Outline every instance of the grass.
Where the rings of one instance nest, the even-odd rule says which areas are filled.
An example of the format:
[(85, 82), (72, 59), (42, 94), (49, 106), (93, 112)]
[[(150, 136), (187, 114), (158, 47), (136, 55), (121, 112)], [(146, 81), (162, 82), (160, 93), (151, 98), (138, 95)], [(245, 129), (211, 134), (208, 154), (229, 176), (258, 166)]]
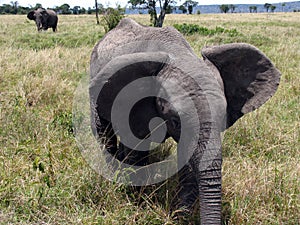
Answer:
[[(174, 194), (174, 188), (167, 183), (160, 188), (150, 187), (145, 194), (133, 194), (128, 187), (104, 180), (90, 168), (81, 156), (72, 132), (72, 106), (73, 94), (81, 78), (89, 73), (89, 59), (93, 47), (104, 34), (103, 27), (95, 25), (94, 16), (60, 16), (57, 34), (51, 31), (38, 33), (33, 22), (29, 22), (25, 16), (14, 16), (2, 15), (0, 21), (0, 185), (0, 224), (169, 224), (174, 224), (168, 213), (169, 202)], [(232, 36), (222, 33), (207, 36), (196, 34), (185, 36), (198, 55), (203, 46), (235, 42), (247, 42), (260, 48), (274, 63), (282, 73), (281, 83), (274, 97), (258, 110), (245, 116), (226, 132), (223, 144), (223, 199), (226, 210), (230, 211), (229, 224), (300, 224), (300, 143), (299, 139), (300, 53), (299, 13), (276, 13), (272, 14), (189, 15), (166, 15), (166, 25), (181, 24), (194, 24), (212, 29), (219, 27), (230, 30), (236, 29), (239, 35)], [(139, 23), (149, 24), (149, 15), (133, 15)]]

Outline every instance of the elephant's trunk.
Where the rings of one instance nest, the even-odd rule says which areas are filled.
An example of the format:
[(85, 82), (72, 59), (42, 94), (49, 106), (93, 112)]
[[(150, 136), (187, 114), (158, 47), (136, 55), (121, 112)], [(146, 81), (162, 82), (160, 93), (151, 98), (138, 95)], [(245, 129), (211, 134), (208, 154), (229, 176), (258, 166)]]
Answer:
[(200, 172), (199, 190), (200, 196), (200, 208), (201, 224), (205, 225), (216, 224), (221, 224), (221, 159), (215, 159), (210, 167), (205, 171)]
[(195, 153), (198, 157), (194, 157), (194, 160), (192, 160), (192, 166), (196, 173), (196, 178), (199, 190), (200, 204), (200, 210), (201, 224), (205, 225), (214, 224), (221, 224), (221, 175), (222, 161), (221, 144), (220, 129), (218, 123), (212, 122), (214, 123), (209, 123), (201, 124), (200, 133), (200, 138), (197, 149)]
[[(163, 101), (158, 101), (158, 110), (167, 122), (168, 132), (178, 143), (178, 164), (179, 168), (186, 163), (192, 168), (194, 180), (180, 175), (180, 182), (181, 188), (179, 195), (180, 206), (186, 207), (190, 210), (192, 206), (193, 191), (196, 186), (200, 199), (200, 208), (201, 224), (221, 224), (221, 164), (222, 160), (221, 156), (221, 140), (220, 133), (224, 128), (224, 124), (226, 124), (226, 103), (224, 95), (221, 88), (216, 79), (210, 79), (210, 76), (198, 76), (198, 71), (209, 74), (209, 71), (201, 70), (193, 71), (192, 69), (184, 69), (189, 73), (179, 72), (175, 73), (181, 75), (184, 79), (180, 84), (183, 90), (175, 89), (176, 85), (170, 85), (171, 87), (164, 85), (171, 107)], [(169, 71), (168, 76), (171, 76)], [(177, 112), (177, 117), (174, 112)]]
[(38, 31), (42, 30), (42, 23), (40, 21), (36, 21), (36, 24)]

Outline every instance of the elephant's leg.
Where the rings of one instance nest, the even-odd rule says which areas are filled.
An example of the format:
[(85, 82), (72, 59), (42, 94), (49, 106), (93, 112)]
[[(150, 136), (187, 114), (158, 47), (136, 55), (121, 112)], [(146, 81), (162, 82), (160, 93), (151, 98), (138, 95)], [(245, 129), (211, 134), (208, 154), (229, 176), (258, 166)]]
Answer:
[(198, 189), (198, 185), (196, 179), (196, 175), (192, 168), (192, 167), (189, 162), (180, 170), (178, 174), (179, 178), (179, 185), (178, 196), (175, 201), (175, 205), (174, 203), (172, 203), (173, 207), (176, 207), (176, 211), (175, 215), (176, 219), (180, 221), (180, 223), (184, 224), (191, 220), (191, 215), (197, 202), (197, 201), (199, 194)]
[(140, 167), (144, 166), (148, 164), (148, 157), (149, 151), (141, 151), (133, 150), (125, 145), (120, 141), (119, 146), (119, 154), (121, 157), (119, 156), (119, 160), (123, 163), (128, 164), (123, 166), (127, 167), (128, 165), (132, 166), (132, 169), (137, 168), (136, 170), (131, 170), (122, 171), (126, 173), (126, 178), (130, 180), (130, 183), (136, 184), (130, 188), (132, 188), (131, 190), (135, 193), (139, 193), (143, 190), (142, 186), (138, 185), (139, 184), (143, 184), (145, 181), (145, 177), (148, 177), (148, 174), (145, 175), (145, 170), (141, 170), (144, 171), (142, 174), (139, 174), (139, 170), (138, 167)]
[(148, 164), (148, 161), (149, 151), (143, 151), (133, 150), (129, 148), (120, 142), (119, 146), (119, 150), (123, 157), (123, 162), (130, 165), (139, 166), (144, 166)]
[(105, 145), (106, 151), (116, 158), (118, 161), (126, 163), (130, 165), (142, 166), (147, 165), (148, 159), (149, 151), (143, 151), (133, 150), (129, 148), (122, 143), (122, 137), (120, 138), (119, 147), (118, 146), (117, 142), (117, 138), (110, 122), (102, 118), (100, 118), (98, 122), (96, 127), (98, 136), (100, 140), (101, 143)]
[(114, 133), (111, 123), (104, 119), (100, 118), (97, 124), (96, 128), (98, 136), (100, 142), (105, 145), (105, 148), (107, 152), (116, 157), (118, 152), (117, 142), (117, 138), (115, 134)]
[(198, 196), (198, 187), (195, 174), (190, 164), (186, 164), (178, 173), (179, 177), (179, 191), (178, 193), (179, 205), (177, 206), (185, 208), (186, 210), (191, 211), (195, 204)]
[(175, 200), (172, 204), (172, 208), (176, 207), (175, 215), (176, 219), (180, 221), (181, 224), (184, 224), (191, 219), (191, 216), (193, 212), (195, 204), (197, 201), (199, 195), (198, 190), (199, 188), (197, 182), (195, 171), (192, 166), (192, 162), (193, 158), (187, 159), (188, 155), (185, 148), (177, 146), (177, 162), (179, 167), (183, 167), (179, 170), (178, 175), (179, 182), (177, 196)]

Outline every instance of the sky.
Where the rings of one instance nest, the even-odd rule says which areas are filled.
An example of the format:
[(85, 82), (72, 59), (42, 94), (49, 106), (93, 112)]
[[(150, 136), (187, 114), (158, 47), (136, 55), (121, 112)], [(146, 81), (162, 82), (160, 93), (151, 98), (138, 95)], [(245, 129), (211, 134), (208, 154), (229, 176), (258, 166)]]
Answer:
[[(18, 1), (19, 5), (26, 7), (27, 6), (35, 6), (37, 2), (38, 3), (43, 4), (41, 5), (45, 8), (49, 7), (51, 8), (57, 6), (59, 6), (65, 3), (69, 4), (71, 7), (78, 6), (85, 7), (83, 8), (93, 7), (95, 3), (95, 0), (50, 0), (52, 1), (46, 0), (0, 0), (0, 5), (6, 4), (10, 4), (11, 1)], [(286, 0), (288, 1), (282, 0), (235, 0), (209, 0), (201, 1), (203, 0), (198, 0), (200, 6), (201, 5), (211, 5), (215, 4), (219, 5), (226, 4), (262, 4), (269, 3), (290, 2), (294, 0)], [(105, 6), (109, 5), (111, 6), (115, 6), (118, 2), (121, 6), (125, 6), (127, 4), (128, 0), (98, 0), (98, 4), (99, 2)], [(186, 0), (177, 0), (178, 6), (182, 1), (182, 3)]]

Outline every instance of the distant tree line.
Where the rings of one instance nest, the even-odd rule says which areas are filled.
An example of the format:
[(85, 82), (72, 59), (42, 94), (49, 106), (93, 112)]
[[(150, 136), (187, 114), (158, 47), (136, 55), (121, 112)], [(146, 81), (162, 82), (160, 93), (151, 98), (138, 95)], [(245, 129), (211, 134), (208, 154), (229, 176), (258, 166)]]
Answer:
[[(270, 12), (268, 11), (274, 12), (276, 8), (276, 6), (268, 3), (266, 3), (265, 2), (264, 7), (266, 10), (266, 12)], [(257, 6), (250, 6), (249, 9), (250, 13), (257, 13)], [(282, 3), (282, 12), (284, 11), (285, 3)]]
[[(27, 7), (20, 6), (17, 1), (11, 1), (11, 4), (3, 4), (0, 8), (0, 14), (26, 14), (30, 11), (39, 8), (43, 8), (42, 4), (38, 3), (35, 6)], [(71, 9), (70, 5), (65, 3), (64, 5), (58, 6), (54, 8), (51, 8), (59, 14), (94, 14), (96, 11), (95, 7), (89, 7), (86, 9), (83, 7), (79, 6), (75, 6)], [(98, 4), (98, 8), (100, 14), (105, 12), (104, 6), (102, 4)]]
[[(236, 6), (231, 4), (230, 5), (226, 4), (223, 4), (219, 6), (221, 13), (227, 13), (229, 12), (234, 13), (236, 8)], [(266, 12), (270, 12), (268, 11), (274, 12), (276, 8), (276, 6), (268, 3), (266, 3), (265, 2), (264, 7), (266, 10)], [(249, 9), (250, 13), (257, 13), (257, 6), (250, 6)], [(282, 5), (282, 10), (283, 12), (283, 7), (285, 6), (284, 2)]]
[[(165, 14), (171, 13), (175, 10), (179, 9), (182, 13), (193, 14), (193, 8), (197, 6), (199, 2), (191, 0), (187, 0), (179, 6), (175, 6), (176, 2), (173, 0), (130, 0), (127, 2), (130, 3), (132, 8), (144, 9), (148, 9), (148, 13), (150, 14), (153, 24), (162, 25), (164, 18)], [(56, 7), (50, 9), (55, 10), (59, 14), (95, 14), (97, 9), (99, 14), (103, 14), (109, 9), (100, 4), (97, 3), (97, 7), (94, 6), (86, 8), (79, 6), (74, 6), (72, 9), (69, 4), (66, 3)], [(25, 7), (19, 5), (18, 1), (11, 1), (10, 4), (3, 4), (0, 8), (0, 14), (26, 14), (33, 9), (42, 8), (42, 4), (38, 3), (35, 6)], [(221, 13), (234, 13), (237, 7), (232, 4), (223, 4), (219, 6), (219, 8)], [(273, 12), (276, 10), (276, 6), (265, 2), (264, 7), (267, 12)], [(249, 6), (249, 13), (257, 13), (258, 6), (252, 5), (254, 6)], [(157, 1), (161, 4), (157, 4), (161, 9), (161, 16), (155, 11), (157, 6), (156, 1)], [(281, 3), (281, 11), (283, 12), (286, 5), (285, 3)], [(299, 9), (295, 9), (294, 12), (299, 12)], [(199, 9), (196, 14), (200, 14)], [(164, 2), (164, 4), (161, 3)]]
[[(227, 4), (223, 4), (219, 6), (221, 13), (227, 13), (229, 12), (234, 13), (236, 8), (236, 6), (231, 4), (229, 5)], [(276, 6), (269, 3), (265, 3), (264, 6), (264, 7), (266, 10), (266, 12), (274, 12), (277, 7)], [(252, 13), (257, 13), (257, 6), (253, 5), (255, 6), (249, 6), (249, 12)], [(282, 8), (281, 11), (284, 12), (284, 8), (286, 5), (287, 4), (283, 3), (281, 5)], [(294, 12), (297, 12), (297, 10), (294, 10)], [(300, 11), (299, 9), (298, 11)]]

